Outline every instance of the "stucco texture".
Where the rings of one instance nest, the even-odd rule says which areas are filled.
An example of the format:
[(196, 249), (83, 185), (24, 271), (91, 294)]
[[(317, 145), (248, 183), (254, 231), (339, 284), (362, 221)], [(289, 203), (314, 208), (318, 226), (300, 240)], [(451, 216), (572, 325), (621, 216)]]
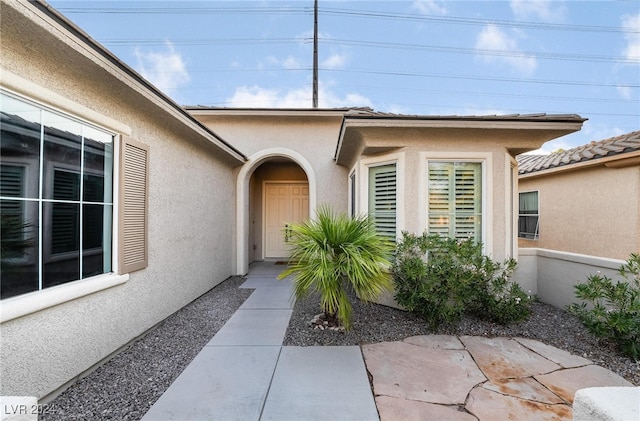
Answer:
[(640, 167), (613, 168), (599, 166), (572, 171), (558, 171), (545, 176), (520, 178), (519, 183), (519, 192), (539, 191), (539, 222), (540, 236), (539, 240), (519, 239), (519, 246), (524, 247), (534, 247), (625, 260), (629, 257), (630, 253), (640, 251)]
[[(20, 76), (42, 88), (43, 96), (51, 92), (130, 128), (131, 137), (150, 146), (149, 215), (148, 239), (149, 263), (147, 268), (131, 274), (127, 283), (2, 323), (1, 374), (0, 394), (44, 397), (105, 358), (229, 276), (232, 271), (232, 236), (234, 191), (233, 160), (176, 118), (168, 109), (142, 89), (133, 89), (122, 75), (115, 78), (113, 69), (107, 70), (97, 65), (102, 59), (83, 49), (44, 19), (26, 20), (24, 5), (10, 6), (3, 1), (2, 40), (0, 54), (2, 68)], [(64, 106), (55, 102), (45, 104), (65, 111)]]

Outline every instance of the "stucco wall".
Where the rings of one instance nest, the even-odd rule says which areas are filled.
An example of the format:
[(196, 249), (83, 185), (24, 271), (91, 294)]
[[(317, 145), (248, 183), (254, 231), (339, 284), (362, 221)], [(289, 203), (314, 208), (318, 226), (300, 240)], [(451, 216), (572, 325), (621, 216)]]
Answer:
[(539, 240), (518, 239), (520, 247), (535, 247), (626, 260), (632, 252), (640, 252), (640, 167), (610, 168), (601, 166), (575, 171), (564, 171), (541, 177), (523, 178), (519, 179), (519, 192), (539, 191), (539, 217), (540, 236)]
[(574, 285), (587, 282), (588, 277), (599, 272), (604, 276), (608, 276), (615, 281), (620, 281), (624, 280), (617, 271), (625, 261), (620, 260), (560, 251), (534, 248), (522, 248), (520, 252), (520, 257), (517, 270), (514, 275), (514, 280), (520, 284), (524, 290), (536, 295), (543, 302), (559, 308), (564, 308), (574, 302), (580, 302), (576, 299)]
[[(107, 289), (2, 323), (0, 329), (2, 340), (0, 394), (45, 397), (223, 280), (231, 274), (234, 181), (231, 161), (160, 107), (114, 78), (110, 72), (96, 66), (90, 59), (71, 48), (75, 40), (51, 38), (50, 33), (32, 24), (3, 2), (3, 25), (0, 55), (2, 68), (38, 85), (40, 98), (53, 98), (47, 105), (64, 110), (72, 103), (105, 118), (99, 123), (109, 128), (108, 121), (117, 121), (119, 127), (128, 127), (131, 137), (150, 145), (149, 236), (149, 264), (146, 269), (132, 273), (125, 284)], [(65, 99), (65, 105), (58, 102), (56, 94)], [(38, 300), (38, 291), (30, 299)]]
[[(277, 148), (293, 151), (303, 156), (312, 166), (317, 184), (317, 205), (327, 203), (339, 212), (347, 212), (347, 169), (335, 164), (333, 159), (342, 117), (283, 117), (251, 115), (237, 116), (195, 116), (225, 139), (237, 147), (249, 157), (261, 151)], [(245, 165), (250, 166), (254, 164), (249, 161)]]

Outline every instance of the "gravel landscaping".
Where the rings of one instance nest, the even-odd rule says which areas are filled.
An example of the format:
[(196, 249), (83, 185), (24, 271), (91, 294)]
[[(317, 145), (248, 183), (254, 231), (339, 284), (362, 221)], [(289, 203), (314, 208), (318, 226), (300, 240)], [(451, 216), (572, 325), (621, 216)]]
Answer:
[(399, 341), (411, 336), (434, 333), (441, 334), (459, 335), (519, 337), (534, 339), (586, 358), (618, 374), (634, 384), (640, 386), (640, 363), (623, 356), (612, 345), (598, 339), (588, 332), (578, 319), (564, 310), (539, 302), (533, 303), (529, 319), (521, 323), (508, 326), (503, 326), (466, 316), (457, 328), (440, 327), (435, 333), (430, 331), (423, 320), (413, 314), (386, 306), (363, 303), (353, 298), (353, 326), (350, 332), (312, 329), (309, 325), (314, 316), (320, 312), (317, 295), (297, 302), (284, 341), (284, 345), (299, 346), (326, 345), (357, 345), (387, 341)]
[[(238, 288), (244, 280), (236, 276), (228, 279), (168, 318), (116, 356), (72, 386), (47, 405), (47, 413), (40, 416), (41, 420), (139, 420), (245, 300), (253, 290)], [(283, 345), (298, 346), (331, 345), (349, 345), (402, 340), (408, 337), (433, 333), (457, 335), (498, 336), (532, 338), (590, 359), (595, 363), (613, 371), (636, 385), (640, 385), (640, 364), (620, 355), (611, 345), (598, 340), (585, 329), (578, 319), (565, 311), (542, 303), (533, 303), (531, 316), (526, 322), (505, 327), (466, 316), (459, 327), (430, 332), (424, 321), (410, 313), (380, 305), (363, 303), (353, 299), (353, 329), (348, 332), (312, 329), (309, 322), (320, 312), (316, 295), (296, 303)]]
[(139, 420), (248, 297), (253, 290), (237, 288), (245, 281), (239, 277), (233, 277), (226, 280), (208, 292), (169, 317), (137, 341), (69, 388), (48, 404), (46, 414), (40, 415), (39, 419), (44, 421), (57, 420)]

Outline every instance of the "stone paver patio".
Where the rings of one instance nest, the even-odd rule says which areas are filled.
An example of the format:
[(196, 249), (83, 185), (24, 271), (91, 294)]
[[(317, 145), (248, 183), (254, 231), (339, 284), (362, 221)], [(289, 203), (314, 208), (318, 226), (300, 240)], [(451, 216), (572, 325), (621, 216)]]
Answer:
[(491, 338), (467, 336), (426, 335), (408, 338), (401, 342), (387, 342), (362, 346), (365, 362), (372, 379), (376, 403), (381, 421), (398, 419), (417, 420), (571, 420), (573, 398), (577, 389), (600, 386), (634, 386), (630, 382), (586, 359), (534, 340), (519, 338)]

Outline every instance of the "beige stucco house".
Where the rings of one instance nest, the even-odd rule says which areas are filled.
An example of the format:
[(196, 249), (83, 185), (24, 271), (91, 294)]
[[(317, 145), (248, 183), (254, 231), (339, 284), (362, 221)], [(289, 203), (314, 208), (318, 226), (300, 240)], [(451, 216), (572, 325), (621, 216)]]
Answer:
[(535, 292), (542, 301), (561, 307), (576, 301), (574, 287), (598, 271), (614, 279), (622, 280), (617, 271), (632, 252), (640, 252), (640, 131), (630, 133), (547, 155), (521, 155), (517, 157), (519, 164), (519, 213), (518, 232), (519, 254), (517, 278), (520, 284)]
[(546, 155), (521, 155), (517, 157), (519, 167), (520, 225), (518, 242), (520, 247), (535, 247), (626, 260), (632, 252), (640, 252), (640, 130), (595, 142), (575, 148)]
[(318, 205), (328, 204), (338, 211), (373, 215), (380, 234), (395, 238), (404, 230), (470, 237), (483, 242), (486, 253), (498, 259), (517, 255), (517, 163), (514, 156), (540, 147), (544, 142), (580, 129), (584, 119), (575, 115), (445, 116), (406, 116), (378, 113), (368, 109), (232, 109), (181, 107), (45, 3), (22, 0), (1, 0), (0, 71), (2, 129), (0, 182), (3, 223), (14, 231), (3, 239), (0, 315), (0, 395), (27, 395), (46, 400), (159, 322), (231, 275), (245, 274), (251, 261), (286, 258), (287, 224), (312, 216)]

